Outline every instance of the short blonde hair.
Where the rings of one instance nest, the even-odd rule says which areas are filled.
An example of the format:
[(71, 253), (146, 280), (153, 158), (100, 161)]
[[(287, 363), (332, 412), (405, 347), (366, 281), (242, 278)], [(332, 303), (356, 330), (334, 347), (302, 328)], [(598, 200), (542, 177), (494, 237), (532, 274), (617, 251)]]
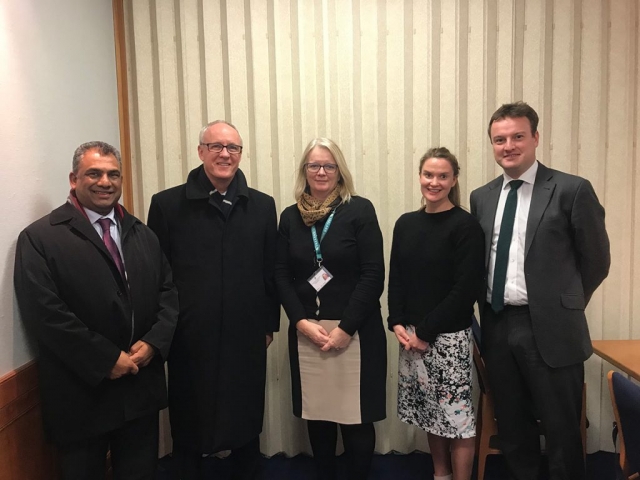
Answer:
[(343, 153), (335, 142), (327, 138), (321, 137), (313, 140), (308, 144), (304, 151), (300, 162), (294, 187), (294, 196), (297, 202), (301, 198), (303, 193), (307, 190), (308, 186), (306, 179), (305, 165), (312, 150), (317, 147), (326, 149), (330, 152), (338, 166), (338, 172), (339, 176), (338, 181), (339, 194), (343, 203), (348, 203), (351, 199), (351, 197), (356, 195), (352, 177), (346, 163)]

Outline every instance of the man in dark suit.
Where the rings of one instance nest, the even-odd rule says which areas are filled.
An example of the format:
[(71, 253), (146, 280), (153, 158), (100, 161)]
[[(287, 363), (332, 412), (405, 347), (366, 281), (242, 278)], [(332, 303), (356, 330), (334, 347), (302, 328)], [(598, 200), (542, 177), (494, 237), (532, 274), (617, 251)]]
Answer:
[(186, 183), (153, 195), (147, 222), (156, 233), (171, 265), (180, 297), (180, 317), (168, 364), (169, 378), (169, 407), (177, 478), (184, 480), (200, 480), (203, 455), (231, 450), (232, 479), (251, 480), (258, 475), (261, 460), (259, 438), (263, 422), (266, 374), (267, 348), (279, 327), (280, 313), (274, 282), (276, 235), (276, 206), (273, 198), (250, 187), (239, 166), (243, 149), (242, 140), (236, 128), (228, 122), (219, 120), (206, 125), (200, 132), (198, 154), (202, 164), (189, 173)]
[(38, 368), (45, 433), (57, 445), (64, 480), (105, 479), (107, 453), (110, 448), (114, 479), (154, 480), (158, 453), (158, 411), (167, 405), (164, 365), (177, 321), (178, 300), (170, 269), (154, 233), (118, 204), (122, 183), (120, 153), (105, 142), (90, 142), (77, 147), (69, 177), (71, 191), (67, 202), (22, 231), (18, 239), (14, 275), (15, 291), (23, 320), (36, 339), (39, 351)]
[(586, 478), (580, 430), (584, 361), (593, 353), (584, 311), (592, 294), (608, 274), (610, 262), (609, 242), (605, 227), (604, 212), (590, 183), (585, 179), (548, 168), (536, 160), (538, 116), (532, 107), (522, 102), (502, 105), (493, 115), (489, 124), (489, 134), (497, 163), (503, 168), (505, 174), (471, 193), (471, 210), (483, 227), (486, 241), (487, 288), (479, 301), (482, 331), (482, 348), (494, 397), (501, 448), (513, 477), (518, 480), (537, 480), (540, 462), (539, 432), (536, 419), (540, 419), (544, 428), (551, 480), (577, 480)]

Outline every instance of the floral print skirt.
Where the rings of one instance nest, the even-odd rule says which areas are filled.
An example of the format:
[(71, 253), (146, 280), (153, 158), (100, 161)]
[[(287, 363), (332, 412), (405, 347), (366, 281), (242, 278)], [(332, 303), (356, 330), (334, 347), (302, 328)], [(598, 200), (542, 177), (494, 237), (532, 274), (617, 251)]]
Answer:
[[(471, 328), (459, 332), (439, 334), (434, 344), (424, 353), (400, 349), (398, 383), (398, 417), (404, 422), (418, 427), (428, 432), (442, 437), (456, 439), (471, 438), (475, 436), (475, 419), (471, 393)], [(413, 333), (415, 328), (408, 326), (406, 332)]]

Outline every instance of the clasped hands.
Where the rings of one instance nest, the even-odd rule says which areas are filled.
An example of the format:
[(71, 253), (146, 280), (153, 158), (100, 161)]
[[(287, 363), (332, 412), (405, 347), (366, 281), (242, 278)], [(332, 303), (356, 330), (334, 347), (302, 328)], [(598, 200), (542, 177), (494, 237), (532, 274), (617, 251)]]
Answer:
[(108, 376), (109, 379), (116, 379), (129, 374), (136, 375), (140, 368), (147, 366), (155, 355), (155, 351), (153, 347), (146, 342), (140, 340), (132, 345), (129, 352), (121, 351), (118, 359), (116, 363), (113, 367)]
[(327, 332), (326, 329), (319, 324), (306, 319), (302, 319), (297, 322), (296, 326), (297, 330), (301, 332), (323, 351), (326, 352), (332, 349), (338, 350), (348, 347), (352, 337), (339, 327), (334, 328), (331, 332)]
[(399, 342), (406, 351), (413, 350), (418, 352), (423, 353), (429, 348), (429, 343), (422, 340), (414, 333), (416, 332), (409, 333), (403, 325), (396, 325), (392, 328)]

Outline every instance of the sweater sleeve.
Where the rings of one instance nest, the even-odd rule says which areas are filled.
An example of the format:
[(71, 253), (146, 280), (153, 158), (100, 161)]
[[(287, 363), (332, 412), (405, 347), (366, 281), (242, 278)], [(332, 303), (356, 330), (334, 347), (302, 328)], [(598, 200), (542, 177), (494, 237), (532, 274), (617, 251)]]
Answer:
[(374, 308), (379, 308), (379, 300), (384, 288), (384, 266), (383, 239), (374, 207), (370, 201), (365, 200), (363, 204), (363, 212), (359, 215), (355, 235), (360, 271), (360, 276), (342, 317), (339, 327), (351, 336), (371, 317), (371, 313)]
[(388, 327), (391, 331), (395, 325), (408, 325), (404, 315), (405, 311), (405, 289), (399, 255), (402, 233), (401, 219), (399, 219), (394, 227), (390, 259), (388, 293), (388, 306), (389, 310), (388, 323)]
[(290, 248), (290, 212), (287, 208), (281, 215), (278, 232), (275, 274), (275, 281), (280, 300), (291, 323), (295, 325), (298, 321), (306, 318), (306, 311), (296, 292), (294, 282), (294, 275), (291, 267)]
[(469, 314), (469, 319), (471, 319), (470, 311), (474, 304), (483, 285), (484, 277), (484, 234), (479, 224), (475, 221), (468, 221), (456, 228), (452, 234), (454, 262), (454, 280), (452, 288), (448, 294), (416, 327), (416, 333), (419, 338), (430, 343), (435, 341), (438, 334), (448, 330), (444, 327), (450, 322)]

